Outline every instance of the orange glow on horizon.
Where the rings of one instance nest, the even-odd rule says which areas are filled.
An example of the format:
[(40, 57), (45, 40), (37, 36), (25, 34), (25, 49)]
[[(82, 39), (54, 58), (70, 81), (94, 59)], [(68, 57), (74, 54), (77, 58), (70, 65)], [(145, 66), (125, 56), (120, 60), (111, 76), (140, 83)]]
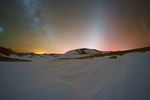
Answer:
[(120, 44), (112, 44), (114, 45), (110, 46), (107, 45), (100, 48), (99, 46), (99, 48), (95, 48), (83, 47), (77, 47), (76, 48), (74, 47), (75, 48), (71, 47), (66, 48), (68, 47), (64, 48), (62, 46), (62, 49), (54, 49), (42, 48), (44, 49), (40, 48), (33, 48), (35, 49), (31, 48), (26, 49), (24, 48), (25, 49), (20, 49), (18, 48), (17, 50), (13, 49), (17, 52), (26, 53), (32, 53), (32, 52), (36, 54), (65, 54), (63, 53), (67, 52), (71, 50), (83, 48), (96, 49), (100, 51), (120, 51), (132, 49), (134, 48), (130, 48), (125, 46), (119, 46), (121, 47), (117, 46)]
[(45, 54), (47, 52), (40, 50), (38, 50), (33, 52), (36, 54)]
[(62, 50), (61, 50), (33, 50), (33, 53), (38, 54), (62, 54), (66, 52)]

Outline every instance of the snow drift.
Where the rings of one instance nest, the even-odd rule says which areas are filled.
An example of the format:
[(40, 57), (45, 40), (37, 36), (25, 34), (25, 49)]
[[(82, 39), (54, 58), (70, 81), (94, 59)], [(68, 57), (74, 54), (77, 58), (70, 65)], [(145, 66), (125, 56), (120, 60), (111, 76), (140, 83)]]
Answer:
[[(99, 51), (95, 51), (88, 49), (84, 49), (85, 52), (79, 53), (80, 49), (78, 51), (74, 50), (66, 53), (63, 55), (35, 55), (31, 59), (31, 56), (25, 57), (30, 59), (33, 61), (27, 62), (21, 61), (15, 62), (11, 60), (7, 62), (0, 61), (0, 100), (150, 100), (150, 94), (149, 96), (150, 90), (150, 47), (144, 48), (124, 51), (114, 52), (108, 52), (104, 53)], [(23, 58), (25, 55), (21, 57)]]

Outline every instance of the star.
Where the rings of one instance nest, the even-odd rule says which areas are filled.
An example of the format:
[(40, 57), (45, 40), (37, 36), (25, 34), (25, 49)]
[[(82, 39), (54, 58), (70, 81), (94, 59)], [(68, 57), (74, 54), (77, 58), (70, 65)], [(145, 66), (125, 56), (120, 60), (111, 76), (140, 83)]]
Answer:
[(0, 26), (0, 33), (4, 32), (4, 27), (2, 26)]
[(23, 38), (20, 36), (17, 38), (20, 40)]

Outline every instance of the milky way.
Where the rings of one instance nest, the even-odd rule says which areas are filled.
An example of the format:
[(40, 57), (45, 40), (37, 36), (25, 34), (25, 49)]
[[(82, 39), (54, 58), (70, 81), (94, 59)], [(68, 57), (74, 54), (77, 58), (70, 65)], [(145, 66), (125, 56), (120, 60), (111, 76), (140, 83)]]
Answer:
[(40, 26), (41, 22), (40, 15), (38, 13), (40, 9), (40, 1), (38, 0), (23, 0), (25, 1), (24, 4), (25, 2), (25, 7), (24, 8), (26, 12), (26, 14), (31, 24), (31, 27), (34, 28), (38, 28)]
[(72, 49), (81, 48), (92, 48), (100, 50), (122, 50), (140, 47), (149, 46), (150, 42), (150, 19), (149, 21), (150, 12), (149, 14), (150, 9), (148, 0), (113, 0), (115, 1), (107, 0), (90, 0), (92, 1), (84, 0), (79, 1), (75, 0), (1, 0), (0, 3), (0, 45), (3, 46), (10, 47), (17, 51), (36, 52), (61, 53)]
[(1, 34), (4, 30), (4, 29), (1, 25), (0, 27), (0, 32)]

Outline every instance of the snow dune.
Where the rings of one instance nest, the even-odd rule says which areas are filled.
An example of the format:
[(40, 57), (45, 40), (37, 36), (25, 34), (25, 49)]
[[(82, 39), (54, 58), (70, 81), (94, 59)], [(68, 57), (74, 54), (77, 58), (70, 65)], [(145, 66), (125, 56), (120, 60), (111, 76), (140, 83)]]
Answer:
[(64, 57), (64, 55), (59, 55), (61, 56), (55, 57), (51, 56), (37, 57), (32, 58), (33, 62), (0, 62), (0, 100), (150, 100), (150, 52), (135, 52), (131, 53), (128, 53), (113, 59), (108, 56), (101, 57), (97, 57), (85, 59), (58, 59)]

